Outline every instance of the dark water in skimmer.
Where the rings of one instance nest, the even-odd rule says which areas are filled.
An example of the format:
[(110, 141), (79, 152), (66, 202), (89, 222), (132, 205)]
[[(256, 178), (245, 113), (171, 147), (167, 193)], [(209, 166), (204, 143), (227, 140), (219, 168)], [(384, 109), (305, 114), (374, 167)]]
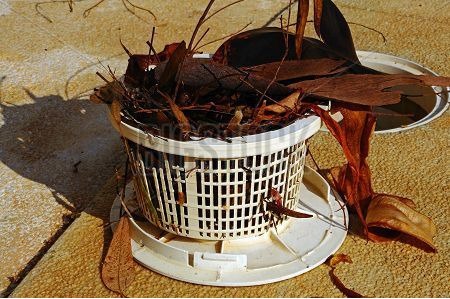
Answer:
[(432, 111), (436, 104), (436, 93), (431, 87), (427, 87), (411, 85), (406, 85), (391, 89), (394, 90), (401, 90), (406, 96), (400, 103), (392, 105), (388, 105), (374, 108), (374, 112), (377, 113), (377, 121), (375, 130), (380, 131), (403, 127), (416, 122), (424, 118)]

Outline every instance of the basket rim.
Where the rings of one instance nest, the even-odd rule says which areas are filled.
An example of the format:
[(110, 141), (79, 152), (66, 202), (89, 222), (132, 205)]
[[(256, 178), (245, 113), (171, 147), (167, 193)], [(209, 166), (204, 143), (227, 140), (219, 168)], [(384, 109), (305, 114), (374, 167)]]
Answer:
[(307, 139), (316, 133), (321, 128), (321, 121), (319, 117), (314, 115), (309, 116), (297, 120), (291, 124), (280, 129), (269, 131), (262, 133), (231, 138), (227, 141), (221, 140), (214, 138), (206, 138), (197, 140), (181, 141), (161, 137), (145, 132), (138, 128), (121, 121), (120, 127), (113, 117), (110, 110), (108, 108), (108, 116), (112, 124), (119, 133), (131, 141), (147, 148), (170, 154), (199, 158), (237, 158), (265, 154), (270, 154), (297, 144)]

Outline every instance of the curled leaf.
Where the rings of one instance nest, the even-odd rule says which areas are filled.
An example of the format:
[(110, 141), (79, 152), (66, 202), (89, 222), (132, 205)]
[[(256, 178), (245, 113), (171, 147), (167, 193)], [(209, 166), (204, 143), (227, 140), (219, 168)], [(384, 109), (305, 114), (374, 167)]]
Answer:
[(101, 270), (101, 277), (104, 284), (107, 288), (123, 296), (124, 292), (133, 280), (135, 276), (135, 263), (132, 256), (129, 223), (129, 217), (124, 215), (120, 220), (115, 231)]
[(433, 243), (433, 238), (436, 233), (436, 228), (430, 218), (414, 210), (414, 205), (411, 200), (404, 198), (391, 195), (381, 194), (377, 194), (371, 201), (367, 211), (366, 221), (369, 229), (369, 238), (374, 241), (386, 241), (394, 239), (401, 233), (406, 234), (426, 244), (432, 251), (437, 251)]

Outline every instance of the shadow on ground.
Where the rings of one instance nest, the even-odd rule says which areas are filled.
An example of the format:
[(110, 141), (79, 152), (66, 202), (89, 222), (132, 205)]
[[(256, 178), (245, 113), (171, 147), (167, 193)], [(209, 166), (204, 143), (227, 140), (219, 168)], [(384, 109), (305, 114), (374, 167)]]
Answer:
[(112, 129), (106, 118), (105, 107), (91, 103), (87, 100), (75, 99), (65, 100), (59, 95), (50, 95), (39, 97), (29, 90), (25, 89), (33, 103), (18, 106), (4, 102), (0, 103), (1, 113), (3, 117), (3, 124), (0, 128), (0, 161), (17, 173), (24, 177), (47, 186), (51, 191), (56, 201), (73, 212), (83, 210), (95, 193), (114, 172), (115, 166), (119, 164), (122, 151), (119, 137)]

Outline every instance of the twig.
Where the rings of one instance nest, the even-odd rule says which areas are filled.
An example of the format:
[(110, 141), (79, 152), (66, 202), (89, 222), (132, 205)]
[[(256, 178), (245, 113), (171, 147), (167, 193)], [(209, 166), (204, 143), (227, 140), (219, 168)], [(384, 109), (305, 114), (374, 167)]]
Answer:
[(210, 29), (211, 28), (207, 28), (205, 31), (193, 47), (194, 51), (195, 51), (195, 50), (198, 45), (203, 39), (209, 31)]
[(95, 4), (87, 9), (83, 12), (83, 17), (87, 18), (91, 11), (92, 10), (98, 6), (106, 0), (101, 0), (99, 1)]
[(195, 51), (196, 51), (206, 46), (211, 44), (233, 36), (238, 34), (244, 30), (250, 25), (254, 22), (250, 22), (247, 24), (242, 28), (236, 32), (234, 33), (232, 33), (220, 38), (207, 42), (195, 48), (194, 47)]
[[(267, 86), (264, 92), (261, 96), (256, 106), (256, 108), (260, 106), (267, 92), (272, 85), (275, 81), (277, 77), (280, 70), (281, 66), (285, 60), (288, 54), (289, 46), (288, 42), (289, 40), (288, 33), (284, 34), (283, 35), (285, 46), (285, 50), (282, 58), (273, 77), (271, 81)], [(288, 14), (288, 22), (287, 26), (289, 26), (290, 19), (291, 9), (292, 0), (290, 0), (290, 2)], [(283, 29), (283, 20), (281, 15), (280, 17), (280, 25), (282, 31)], [(254, 117), (259, 111), (259, 109), (255, 109), (253, 115)]]
[(215, 1), (216, 0), (210, 0), (204, 11), (202, 15), (198, 21), (196, 27), (195, 27), (190, 40), (188, 47), (188, 53), (192, 50), (192, 46), (194, 42), (196, 36), (208, 13), (212, 6)]
[(332, 186), (334, 185), (334, 184), (330, 182), (326, 174), (319, 166), (311, 152), (309, 148), (308, 144), (306, 144), (307, 148), (307, 154), (309, 154), (314, 164), (316, 169), (322, 176), (327, 182), (330, 186), (330, 188), (335, 198), (336, 202), (338, 202), (338, 203), (340, 207), (343, 212), (344, 217), (344, 227), (348, 228), (347, 227), (347, 222), (346, 215), (344, 211), (344, 207), (338, 198), (339, 198), (336, 192)]
[(382, 38), (384, 43), (388, 42), (387, 41), (387, 40), (385, 36), (382, 32), (377, 30), (373, 28), (359, 23), (353, 22), (346, 22), (349, 24), (357, 25), (367, 29), (375, 32), (379, 34)]
[(212, 13), (210, 14), (212, 15), (210, 15), (204, 19), (202, 23), (204, 23), (206, 22), (214, 16), (220, 12), (224, 10), (229, 7), (244, 1), (246, 0), (238, 0), (236, 1), (235, 1), (229, 4), (222, 7), (216, 11)]
[(134, 8), (136, 8), (147, 12), (154, 18), (155, 22), (157, 19), (156, 15), (150, 10), (143, 7), (137, 5), (133, 3), (129, 0), (122, 0), (122, 1), (125, 6), (125, 2), (127, 3)]

